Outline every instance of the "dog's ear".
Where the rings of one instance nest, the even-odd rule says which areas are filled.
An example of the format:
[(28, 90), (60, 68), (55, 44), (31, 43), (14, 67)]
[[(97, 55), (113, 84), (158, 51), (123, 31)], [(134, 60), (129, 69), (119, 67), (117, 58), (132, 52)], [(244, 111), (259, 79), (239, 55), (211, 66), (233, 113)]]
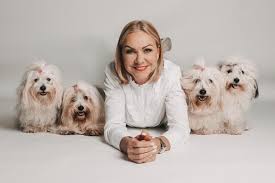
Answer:
[(254, 88), (255, 89), (254, 98), (257, 98), (259, 96), (259, 92), (258, 85), (256, 80), (253, 81), (255, 81)]
[(220, 72), (223, 66), (223, 63), (221, 62), (217, 64), (218, 71), (219, 70), (220, 70)]
[(31, 88), (32, 82), (32, 78), (31, 80), (32, 72), (34, 71), (27, 71), (25, 72), (20, 85), (17, 89), (18, 101), (20, 104), (21, 105), (28, 106), (31, 100), (29, 100), (29, 89)]
[(168, 37), (163, 38), (161, 39), (161, 43), (162, 51), (165, 52), (170, 51), (172, 47), (172, 43), (170, 38)]
[(58, 83), (56, 87), (56, 91), (57, 105), (58, 108), (61, 108), (63, 97), (64, 91), (63, 87), (61, 83)]

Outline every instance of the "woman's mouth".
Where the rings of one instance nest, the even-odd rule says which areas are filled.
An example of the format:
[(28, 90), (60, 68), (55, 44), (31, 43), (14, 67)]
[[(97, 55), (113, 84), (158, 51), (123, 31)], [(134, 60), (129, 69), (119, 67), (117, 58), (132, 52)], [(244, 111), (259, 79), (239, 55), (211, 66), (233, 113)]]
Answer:
[(145, 69), (149, 66), (134, 66), (134, 69), (138, 71), (142, 71), (147, 70)]

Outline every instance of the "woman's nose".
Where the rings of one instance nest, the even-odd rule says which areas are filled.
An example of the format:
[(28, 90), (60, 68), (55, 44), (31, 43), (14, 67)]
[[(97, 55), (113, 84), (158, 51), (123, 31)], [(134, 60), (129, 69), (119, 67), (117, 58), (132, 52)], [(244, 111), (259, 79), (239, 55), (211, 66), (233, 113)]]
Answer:
[(144, 62), (144, 57), (142, 53), (138, 52), (137, 55), (135, 62), (136, 64), (140, 64)]

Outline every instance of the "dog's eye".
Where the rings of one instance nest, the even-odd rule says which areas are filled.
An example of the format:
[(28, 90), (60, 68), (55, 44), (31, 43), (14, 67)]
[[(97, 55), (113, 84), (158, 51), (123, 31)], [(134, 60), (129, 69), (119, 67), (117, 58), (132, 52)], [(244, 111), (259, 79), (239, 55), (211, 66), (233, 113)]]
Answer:
[(211, 79), (208, 80), (210, 81), (208, 82), (213, 83), (213, 80)]
[(195, 78), (194, 83), (196, 83), (200, 82), (200, 79), (196, 79)]
[(84, 100), (88, 100), (88, 96), (84, 96)]
[(37, 78), (33, 80), (35, 81), (33, 82), (36, 82), (40, 79)]
[(71, 102), (75, 102), (76, 100), (76, 98), (74, 96), (71, 100)]
[(51, 81), (51, 78), (47, 78), (47, 81)]
[(233, 72), (232, 71), (231, 69), (229, 70), (227, 70), (227, 72), (228, 74)]
[(241, 73), (242, 71), (242, 74), (246, 74), (245, 73), (242, 69)]

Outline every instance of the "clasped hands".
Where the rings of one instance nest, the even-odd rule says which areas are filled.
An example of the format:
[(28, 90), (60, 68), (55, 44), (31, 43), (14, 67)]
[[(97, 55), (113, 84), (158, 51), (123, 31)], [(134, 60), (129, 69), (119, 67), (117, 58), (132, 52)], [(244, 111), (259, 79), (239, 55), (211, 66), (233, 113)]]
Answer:
[(158, 137), (152, 138), (154, 137), (150, 136), (148, 132), (142, 131), (141, 134), (133, 138), (131, 137), (125, 137), (121, 140), (120, 147), (122, 151), (126, 154), (129, 160), (139, 164), (141, 163), (145, 163), (154, 161), (156, 158), (156, 156), (160, 150), (160, 140)]

